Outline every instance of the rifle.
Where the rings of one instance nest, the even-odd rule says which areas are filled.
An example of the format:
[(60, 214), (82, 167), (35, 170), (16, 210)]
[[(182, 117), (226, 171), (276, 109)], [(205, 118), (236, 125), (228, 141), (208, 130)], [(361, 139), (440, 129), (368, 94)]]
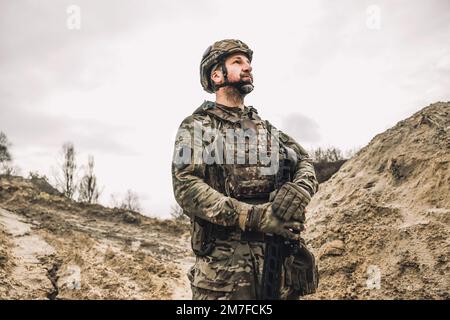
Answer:
[[(262, 300), (278, 300), (280, 297), (281, 279), (282, 267), (284, 259), (289, 253), (291, 245), (290, 241), (278, 235), (274, 234), (270, 235), (266, 233), (265, 244), (265, 253), (262, 280)], [(283, 184), (291, 180), (291, 174), (292, 160), (288, 158), (288, 152), (286, 148), (282, 147), (282, 155), (279, 160), (279, 167), (275, 179), (275, 188), (276, 190), (280, 189)]]
[[(280, 300), (281, 278), (283, 263), (287, 257), (292, 256), (294, 257), (292, 265), (290, 266), (291, 280), (290, 284), (300, 296), (313, 293), (317, 290), (319, 278), (318, 271), (314, 256), (307, 248), (305, 244), (298, 241), (286, 239), (281, 236), (273, 234), (272, 235), (266, 234), (265, 243), (265, 253), (262, 280), (262, 300)], [(293, 150), (283, 146), (281, 150), (282, 154), (275, 180), (275, 187), (277, 191), (283, 184), (292, 180), (291, 172), (297, 161), (295, 153)]]

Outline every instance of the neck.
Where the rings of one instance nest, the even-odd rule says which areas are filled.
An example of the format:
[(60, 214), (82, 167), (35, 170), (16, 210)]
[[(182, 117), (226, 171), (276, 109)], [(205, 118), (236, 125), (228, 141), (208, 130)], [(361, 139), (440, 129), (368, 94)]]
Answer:
[(233, 87), (227, 86), (228, 87), (223, 87), (219, 89), (216, 93), (216, 103), (223, 105), (227, 107), (238, 107), (242, 109), (244, 108), (244, 95), (240, 94), (237, 89)]

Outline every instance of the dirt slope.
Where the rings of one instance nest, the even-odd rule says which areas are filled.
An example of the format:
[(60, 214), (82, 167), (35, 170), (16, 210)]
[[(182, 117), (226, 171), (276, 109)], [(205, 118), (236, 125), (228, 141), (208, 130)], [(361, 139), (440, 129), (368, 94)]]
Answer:
[(328, 181), (322, 185), (308, 208), (307, 238), (318, 257), (321, 276), (320, 292), (310, 298), (317, 298), (446, 299), (450, 299), (450, 271), (449, 267), (450, 245), (450, 103), (437, 103), (427, 107), (383, 133), (378, 135), (352, 159), (346, 162), (340, 170)]
[(189, 234), (185, 225), (179, 225), (172, 221), (164, 221), (142, 216), (137, 213), (110, 209), (97, 205), (85, 205), (73, 202), (61, 196), (42, 180), (29, 180), (18, 177), (12, 178), (1, 177), (0, 182), (0, 299), (153, 299), (190, 298), (188, 284), (185, 275), (187, 266), (192, 263), (189, 247)]

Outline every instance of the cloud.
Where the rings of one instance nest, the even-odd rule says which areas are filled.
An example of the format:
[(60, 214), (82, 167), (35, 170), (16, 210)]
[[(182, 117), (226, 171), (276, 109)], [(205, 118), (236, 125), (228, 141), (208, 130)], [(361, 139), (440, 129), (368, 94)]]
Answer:
[(296, 113), (286, 115), (283, 119), (283, 132), (289, 135), (295, 139), (300, 143), (317, 143), (321, 140), (320, 129), (319, 125), (312, 119), (306, 116)]
[[(199, 16), (210, 7), (205, 1), (199, 1), (194, 4), (182, 1), (161, 1), (131, 0), (126, 2), (115, 0), (100, 0), (96, 1), (82, 0), (64, 0), (58, 1), (50, 0), (34, 1), (0, 2), (0, 75), (0, 95), (10, 97), (9, 104), (21, 102), (34, 102), (53, 92), (66, 89), (88, 90), (100, 85), (120, 67), (118, 56), (123, 48), (117, 47), (117, 41), (138, 30), (163, 22), (173, 20), (182, 12), (192, 17)], [(68, 14), (66, 10), (71, 5), (79, 5), (81, 16), (81, 29), (71, 31), (67, 26)]]
[(115, 155), (122, 155), (120, 154), (132, 155), (137, 153), (125, 143), (120, 140), (120, 135), (131, 130), (130, 128), (103, 123), (99, 120), (85, 119), (77, 119), (59, 115), (50, 115), (40, 112), (32, 112), (4, 106), (0, 109), (0, 129), (6, 133), (15, 146), (24, 148), (31, 147), (35, 148), (36, 146), (52, 148), (57, 147), (66, 141), (72, 141), (79, 147), (87, 151), (91, 151)]
[[(0, 2), (0, 94), (0, 127), (9, 133), (10, 137), (23, 147), (39, 145), (52, 147), (65, 139), (77, 142), (80, 146), (104, 152), (118, 154), (127, 152), (134, 154), (133, 150), (124, 143), (120, 142), (119, 135), (128, 129), (120, 125), (104, 123), (114, 121), (106, 114), (100, 119), (98, 110), (93, 119), (76, 117), (74, 102), (60, 99), (61, 105), (51, 113), (48, 99), (52, 99), (66, 92), (85, 94), (105, 84), (114, 77), (123, 62), (117, 57), (123, 48), (118, 47), (119, 39), (124, 38), (136, 30), (175, 18), (181, 11), (193, 16), (202, 14), (203, 10), (208, 10), (208, 4), (202, 10), (203, 0), (193, 5), (185, 2), (132, 0), (126, 3), (116, 0), (101, 0), (97, 1), (81, 0), (63, 0), (59, 1), (43, 0), (38, 3), (34, 1)], [(81, 10), (81, 30), (71, 30), (67, 28), (67, 8), (71, 5), (77, 5)], [(100, 109), (93, 104), (78, 106), (82, 108)]]

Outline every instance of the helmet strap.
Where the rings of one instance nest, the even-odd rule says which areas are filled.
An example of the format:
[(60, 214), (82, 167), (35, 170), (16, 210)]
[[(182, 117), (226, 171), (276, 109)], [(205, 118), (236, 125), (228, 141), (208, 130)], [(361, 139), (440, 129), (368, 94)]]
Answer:
[(236, 88), (241, 95), (245, 95), (251, 92), (254, 88), (253, 84), (250, 84), (242, 81), (234, 82), (229, 82), (228, 77), (228, 73), (225, 64), (224, 60), (219, 61), (224, 78), (224, 82), (220, 84), (214, 86), (215, 91), (222, 87), (230, 86)]
[(225, 64), (224, 60), (222, 59), (219, 63), (224, 79), (224, 82), (220, 84), (213, 84), (214, 88), (214, 91), (217, 91), (219, 88), (227, 86), (232, 84), (228, 81), (228, 73)]

